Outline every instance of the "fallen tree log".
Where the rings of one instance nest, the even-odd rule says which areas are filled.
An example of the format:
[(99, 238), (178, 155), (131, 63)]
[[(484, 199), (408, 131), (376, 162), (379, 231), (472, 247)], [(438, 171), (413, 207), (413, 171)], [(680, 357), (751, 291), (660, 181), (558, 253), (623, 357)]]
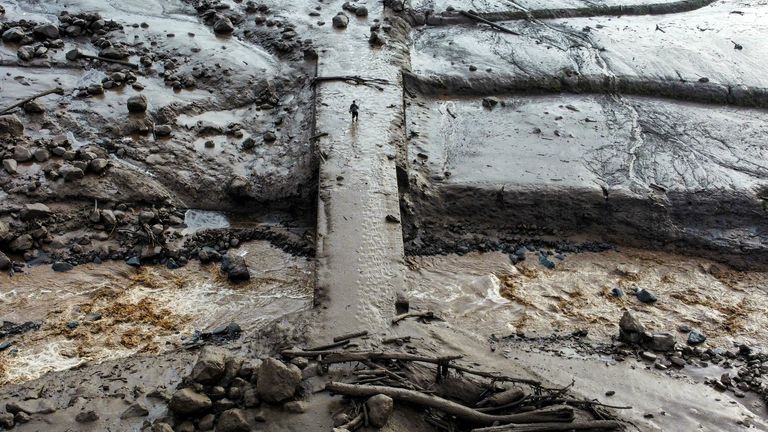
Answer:
[(553, 406), (529, 412), (505, 415), (496, 415), (486, 414), (446, 399), (431, 395), (427, 395), (417, 391), (393, 387), (357, 385), (335, 382), (331, 382), (326, 385), (326, 390), (338, 394), (355, 397), (368, 397), (379, 394), (383, 394), (394, 399), (425, 407), (433, 408), (467, 421), (478, 424), (511, 423), (521, 423), (571, 422), (574, 418), (573, 408), (565, 406)]
[(595, 421), (590, 421), (566, 423), (549, 423), (527, 424), (514, 424), (482, 428), (473, 429), (472, 432), (552, 432), (563, 431), (586, 430), (619, 430), (622, 426), (621, 422), (610, 420), (599, 420)]
[(10, 106), (0, 111), (0, 115), (3, 115), (36, 99), (47, 95), (54, 94), (64, 94), (64, 89), (59, 87), (57, 88), (51, 89), (34, 95), (21, 100)]

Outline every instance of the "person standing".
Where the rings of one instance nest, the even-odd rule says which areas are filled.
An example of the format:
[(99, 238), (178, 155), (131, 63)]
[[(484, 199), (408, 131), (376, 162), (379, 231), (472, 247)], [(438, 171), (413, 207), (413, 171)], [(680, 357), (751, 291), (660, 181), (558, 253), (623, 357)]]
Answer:
[(356, 122), (358, 118), (359, 106), (357, 105), (355, 100), (354, 99), (352, 103), (350, 106), (349, 111), (352, 115), (352, 122)]

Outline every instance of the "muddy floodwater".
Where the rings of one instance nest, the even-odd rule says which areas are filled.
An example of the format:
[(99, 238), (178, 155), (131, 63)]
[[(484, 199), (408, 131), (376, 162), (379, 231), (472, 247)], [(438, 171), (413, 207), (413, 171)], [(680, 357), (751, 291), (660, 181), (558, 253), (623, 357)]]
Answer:
[(236, 254), (244, 256), (251, 269), (252, 277), (246, 285), (230, 286), (216, 265), (191, 265), (175, 271), (149, 267), (138, 269), (119, 263), (79, 266), (77, 270), (63, 275), (40, 266), (12, 277), (1, 275), (0, 319), (15, 323), (32, 322), (41, 323), (39, 330), (8, 339), (12, 344), (4, 353), (2, 367), (4, 383), (34, 379), (47, 372), (67, 369), (88, 362), (97, 362), (128, 357), (140, 353), (161, 353), (178, 349), (194, 338), (196, 332), (210, 332), (236, 322), (244, 333), (255, 332), (270, 322), (292, 313), (308, 309), (312, 304), (314, 266), (304, 258), (291, 256), (263, 242), (254, 242), (236, 250)]

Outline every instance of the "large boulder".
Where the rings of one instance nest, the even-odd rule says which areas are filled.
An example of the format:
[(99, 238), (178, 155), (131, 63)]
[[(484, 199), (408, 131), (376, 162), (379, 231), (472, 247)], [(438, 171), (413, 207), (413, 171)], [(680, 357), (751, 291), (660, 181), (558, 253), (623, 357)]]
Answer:
[(272, 403), (279, 403), (294, 396), (296, 390), (300, 383), (302, 378), (302, 374), (300, 369), (294, 365), (290, 364), (286, 364), (274, 358), (269, 358), (264, 361), (259, 369), (257, 381), (257, 394), (260, 399)]
[(32, 152), (28, 148), (21, 146), (17, 146), (14, 148), (13, 159), (18, 162), (27, 162), (33, 159)]
[(195, 392), (192, 388), (186, 388), (176, 391), (173, 395), (169, 403), (169, 409), (175, 413), (183, 415), (202, 415), (212, 407), (212, 400), (206, 395)]
[(367, 400), (366, 405), (368, 409), (368, 418), (371, 425), (378, 428), (384, 427), (388, 421), (393, 412), (394, 406), (393, 398), (382, 394), (377, 395), (373, 396)]
[(23, 135), (24, 127), (23, 125), (16, 115), (2, 115), (0, 118), (0, 136), (4, 136), (19, 137)]
[(224, 375), (226, 369), (227, 357), (227, 353), (219, 347), (205, 346), (201, 352), (196, 363), (193, 368), (190, 377), (193, 381), (203, 384), (216, 384), (220, 378)]
[(220, 416), (215, 429), (216, 432), (250, 432), (251, 428), (243, 411), (239, 409), (231, 409), (223, 412)]
[(2, 33), (2, 41), (7, 42), (16, 43), (22, 41), (26, 36), (24, 29), (20, 27), (11, 27)]

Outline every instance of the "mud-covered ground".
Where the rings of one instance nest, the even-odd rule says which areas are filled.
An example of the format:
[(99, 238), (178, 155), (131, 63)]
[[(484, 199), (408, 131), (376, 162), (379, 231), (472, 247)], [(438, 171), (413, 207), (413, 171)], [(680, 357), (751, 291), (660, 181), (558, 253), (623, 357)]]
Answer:
[[(521, 415), (567, 396), (577, 420), (618, 420), (625, 430), (662, 431), (768, 430), (763, 399), (768, 397), (766, 307), (765, 166), (766, 51), (761, 50), (768, 9), (762, 1), (430, 1), (211, 1), (207, 0), (45, 1), (10, 0), (0, 3), (0, 110), (48, 91), (0, 116), (0, 401), (0, 428), (23, 430), (242, 431), (382, 430), (387, 431), (473, 430), (478, 424), (398, 400), (383, 426), (359, 425), (373, 415), (365, 398), (343, 398), (325, 389), (331, 381), (389, 384), (425, 391), (475, 409), (480, 398), (518, 386), (530, 394), (510, 411)], [(352, 351), (456, 359), (435, 364), (382, 359), (332, 363)], [(361, 105), (360, 120), (350, 125), (346, 108), (353, 99)], [(444, 364), (492, 372), (485, 376), (444, 369)], [(341, 331), (368, 331), (338, 343)], [(473, 15), (502, 26), (479, 24)]]

